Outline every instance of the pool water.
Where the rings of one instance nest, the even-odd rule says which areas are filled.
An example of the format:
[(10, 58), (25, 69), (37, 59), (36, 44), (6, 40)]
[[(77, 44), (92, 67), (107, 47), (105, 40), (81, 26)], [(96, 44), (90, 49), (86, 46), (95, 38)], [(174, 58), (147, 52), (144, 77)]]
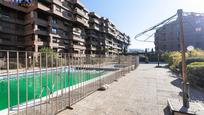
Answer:
[[(46, 94), (49, 89), (49, 92), (54, 92), (60, 89), (68, 87), (74, 85), (78, 83), (92, 79), (101, 75), (104, 74), (104, 71), (88, 71), (78, 70), (76, 71), (69, 72), (61, 71), (48, 72), (46, 73), (45, 71), (41, 73), (37, 72), (36, 71), (34, 76), (34, 74), (20, 74), (18, 78), (20, 79), (18, 81), (16, 77), (10, 77), (10, 107), (14, 106), (18, 104), (18, 82), (19, 84), (19, 103), (21, 104), (26, 102), (26, 81), (28, 81), (27, 84), (28, 84), (27, 88), (28, 92), (27, 94), (28, 96), (28, 100), (36, 99), (46, 96)], [(8, 108), (8, 81), (6, 80), (0, 80), (0, 110), (2, 110)]]

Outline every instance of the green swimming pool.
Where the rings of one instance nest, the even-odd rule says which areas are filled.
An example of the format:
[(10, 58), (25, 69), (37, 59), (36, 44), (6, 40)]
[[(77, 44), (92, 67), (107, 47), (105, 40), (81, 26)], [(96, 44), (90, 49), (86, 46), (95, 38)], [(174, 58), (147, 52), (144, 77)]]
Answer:
[[(66, 71), (60, 71), (56, 72), (56, 70), (53, 72), (47, 72), (46, 74), (46, 71), (39, 73), (41, 72), (35, 72), (35, 74), (31, 73), (25, 74), (20, 74), (19, 77), (19, 103), (25, 103), (26, 101), (26, 81), (28, 81), (27, 84), (28, 96), (28, 100), (37, 99), (46, 95), (47, 90), (49, 90), (49, 92), (54, 92), (60, 89), (68, 87), (78, 83), (92, 79), (101, 75), (105, 73), (104, 71), (87, 71), (79, 70), (70, 72)], [(8, 81), (4, 79), (0, 80), (0, 110), (6, 109), (8, 106)], [(18, 81), (16, 77), (17, 76), (10, 76), (10, 107), (14, 106), (18, 104)]]

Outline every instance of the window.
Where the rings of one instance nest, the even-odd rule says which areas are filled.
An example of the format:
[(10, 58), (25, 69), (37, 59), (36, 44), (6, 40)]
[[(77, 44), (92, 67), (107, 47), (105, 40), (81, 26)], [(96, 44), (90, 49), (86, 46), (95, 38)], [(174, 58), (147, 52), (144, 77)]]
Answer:
[(162, 49), (166, 50), (166, 45), (164, 45), (163, 44)]
[(25, 41), (26, 40), (20, 37), (18, 37), (17, 40), (17, 42), (24, 43)]
[(38, 25), (38, 29), (41, 31), (48, 31), (48, 28), (47, 28), (43, 26)]
[(198, 27), (196, 28), (195, 29), (196, 32), (201, 32), (202, 30), (202, 28), (200, 27)]
[(56, 18), (52, 18), (51, 23), (53, 24), (57, 24), (57, 19)]
[(68, 40), (64, 40), (64, 44), (67, 45), (68, 45), (69, 41), (68, 43)]
[(72, 13), (68, 12), (67, 13), (67, 17), (72, 17)]
[(201, 22), (200, 19), (197, 19), (195, 23), (198, 24), (202, 23)]
[(57, 29), (56, 28), (52, 28), (51, 31), (52, 33), (56, 34), (57, 33)]
[(9, 13), (5, 12), (1, 12), (3, 13), (1, 14), (2, 18), (6, 19), (10, 18), (10, 17)]
[(196, 47), (202, 46), (201, 45), (201, 43), (200, 42), (196, 42)]
[(4, 39), (2, 36), (1, 41), (11, 41), (11, 39), (6, 37)]

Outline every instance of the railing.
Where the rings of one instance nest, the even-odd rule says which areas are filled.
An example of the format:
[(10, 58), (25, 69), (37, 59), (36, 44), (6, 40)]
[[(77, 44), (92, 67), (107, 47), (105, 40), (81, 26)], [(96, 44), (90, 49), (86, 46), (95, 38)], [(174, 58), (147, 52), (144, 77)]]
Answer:
[(66, 108), (71, 106), (84, 98), (94, 92), (98, 89), (105, 84), (108, 84), (119, 78), (134, 69), (138, 66), (138, 57), (132, 56), (118, 56), (114, 55), (112, 56), (96, 55), (93, 57), (90, 55), (80, 54), (58, 53), (39, 53), (33, 52), (11, 51), (0, 51), (0, 101), (0, 114), (3, 115), (11, 114), (24, 115), (53, 115)]

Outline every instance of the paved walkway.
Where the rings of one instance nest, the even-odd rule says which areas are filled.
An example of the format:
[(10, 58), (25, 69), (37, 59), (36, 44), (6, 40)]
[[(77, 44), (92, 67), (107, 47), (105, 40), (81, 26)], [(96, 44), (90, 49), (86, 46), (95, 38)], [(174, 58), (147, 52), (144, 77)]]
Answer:
[[(79, 102), (73, 106), (74, 110), (66, 110), (58, 114), (60, 115), (168, 115), (168, 110), (166, 107), (168, 98), (177, 98), (181, 99), (180, 95), (181, 95), (179, 86), (181, 81), (167, 69), (163, 68), (155, 68), (156, 64), (141, 64), (137, 70), (133, 71), (122, 78), (117, 82), (111, 83), (109, 89), (103, 92), (98, 91)], [(194, 99), (202, 100), (204, 94), (198, 91), (193, 89), (194, 95), (195, 93)]]

